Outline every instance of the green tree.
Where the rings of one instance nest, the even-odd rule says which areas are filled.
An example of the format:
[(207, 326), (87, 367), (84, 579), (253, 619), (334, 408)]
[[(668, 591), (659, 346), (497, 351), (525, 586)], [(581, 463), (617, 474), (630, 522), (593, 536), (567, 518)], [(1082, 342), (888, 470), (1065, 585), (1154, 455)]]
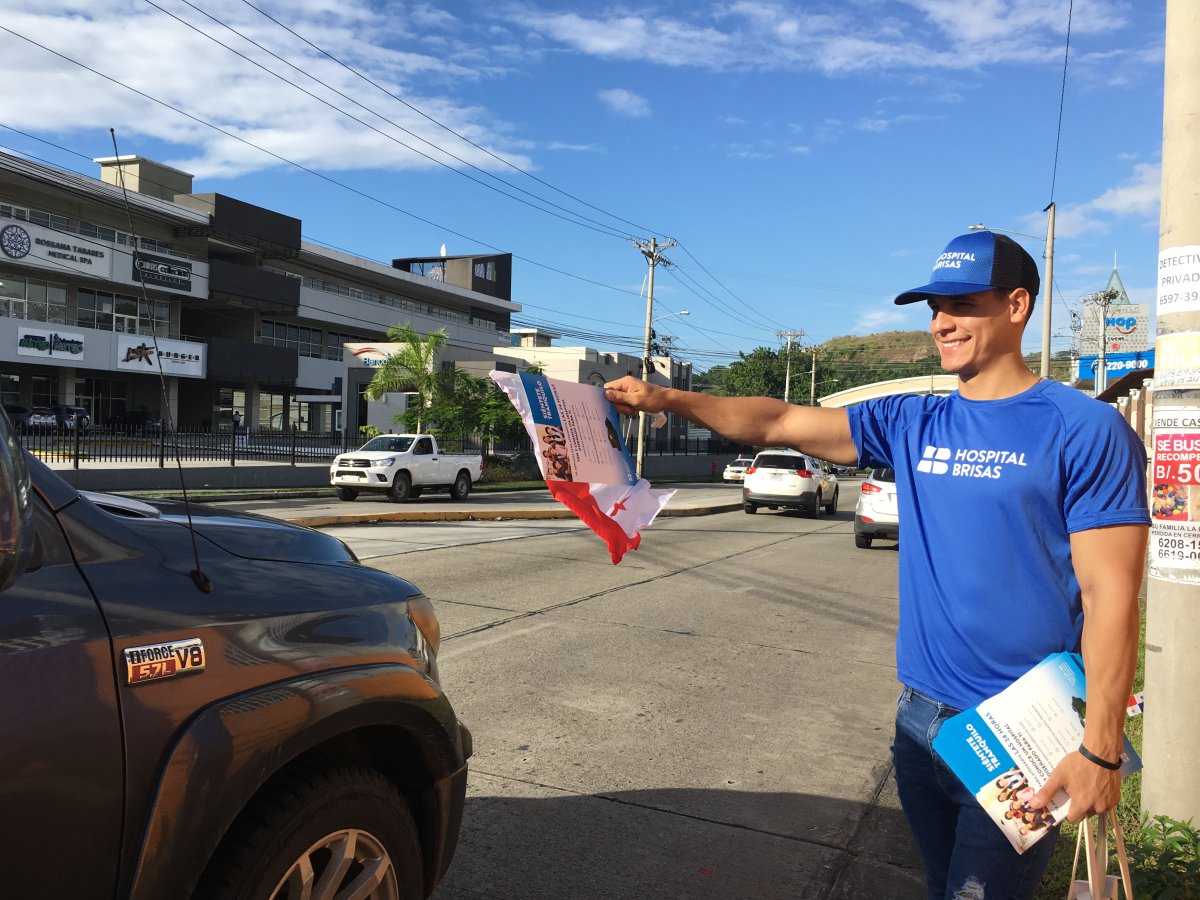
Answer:
[(376, 401), (389, 393), (407, 392), (417, 394), (417, 404), (412, 417), (405, 413), (405, 424), (414, 424), (416, 431), (421, 432), (422, 412), (442, 393), (446, 379), (437, 368), (437, 357), (449, 338), (444, 328), (427, 335), (422, 334), (406, 322), (388, 328), (387, 341), (401, 345), (374, 373), (365, 393), (368, 399)]
[[(781, 351), (765, 347), (759, 347), (749, 353), (739, 352), (739, 360), (733, 362), (727, 368), (724, 381), (724, 388), (733, 396), (764, 396), (782, 398), (785, 380), (785, 358)], [(793, 367), (797, 360), (793, 356)]]

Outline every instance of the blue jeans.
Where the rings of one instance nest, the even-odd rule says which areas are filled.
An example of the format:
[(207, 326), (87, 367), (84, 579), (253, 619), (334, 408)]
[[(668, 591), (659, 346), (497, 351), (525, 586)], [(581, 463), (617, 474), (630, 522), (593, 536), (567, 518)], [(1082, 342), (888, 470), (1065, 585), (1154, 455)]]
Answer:
[(1000, 828), (992, 821), (974, 796), (931, 748), (943, 722), (960, 711), (907, 687), (898, 700), (893, 756), (899, 798), (925, 867), (929, 900), (1020, 900), (1033, 897), (1049, 863), (1058, 837), (1057, 827), (1022, 854), (1017, 854)]

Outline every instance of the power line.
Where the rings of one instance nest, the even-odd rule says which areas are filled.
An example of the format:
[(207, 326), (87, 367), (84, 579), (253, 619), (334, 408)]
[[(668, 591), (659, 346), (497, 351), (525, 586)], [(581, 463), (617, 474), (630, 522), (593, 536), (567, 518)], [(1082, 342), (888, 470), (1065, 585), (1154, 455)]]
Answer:
[[(149, 5), (242, 59), (343, 116), (418, 155), (461, 176), (482, 187), (496, 192), (526, 206), (570, 223), (608, 236), (626, 240), (628, 236), (592, 219), (580, 215), (497, 178), (502, 183), (585, 221), (581, 222), (539, 206), (485, 182), (389, 134), (291, 81), (162, 7), (152, 0), (143, 0)], [(463, 164), (490, 177), (496, 178), (449, 151), (428, 141), (391, 119), (369, 108), (282, 57), (186, 0), (180, 1), (269, 55), (294, 69), (340, 97)]]
[(526, 176), (560, 194), (625, 224), (633, 226), (636, 230), (646, 233), (661, 234), (661, 231), (640, 225), (592, 204), (515, 165), (510, 161), (494, 153), (425, 112), (413, 104), (379, 84), (358, 70), (314, 43), (248, 0), (241, 0), (248, 6), (322, 55), (334, 62), (394, 100), (461, 140), (517, 172)]
[(1061, 138), (1066, 85), (1069, 54), (1069, 49), (1073, 12), (1073, 0), (1069, 1), (1066, 39), (1064, 49), (1064, 59), (1062, 81), (1060, 96), (1060, 105), (1058, 117), (1050, 194), (1050, 200), (1053, 204), (1055, 188), (1057, 167)]
[[(487, 242), (460, 232), (374, 196), (325, 174), (284, 157), (230, 131), (150, 95), (7, 27), (0, 23), (0, 30), (24, 41), (158, 105), (256, 150), (280, 162), (298, 169), (321, 180), (389, 209), (450, 234), (500, 253), (508, 252)], [(517, 254), (512, 254), (514, 258), (543, 269), (602, 288), (636, 296), (641, 296), (637, 292), (602, 283)]]

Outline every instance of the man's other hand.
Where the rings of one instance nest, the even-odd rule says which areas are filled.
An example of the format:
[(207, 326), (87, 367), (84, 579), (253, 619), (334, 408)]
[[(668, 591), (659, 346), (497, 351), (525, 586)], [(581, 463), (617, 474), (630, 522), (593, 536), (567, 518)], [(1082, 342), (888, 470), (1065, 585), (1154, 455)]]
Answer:
[(605, 395), (614, 405), (618, 412), (627, 415), (634, 415), (640, 412), (655, 414), (663, 411), (666, 404), (667, 389), (650, 384), (632, 376), (624, 376), (605, 385)]
[(1086, 817), (1105, 813), (1119, 805), (1121, 791), (1121, 775), (1119, 771), (1106, 770), (1089, 761), (1077, 752), (1072, 752), (1062, 759), (1052, 772), (1044, 785), (1030, 803), (1035, 806), (1046, 806), (1059, 789), (1065, 790), (1072, 800), (1067, 819), (1076, 824)]

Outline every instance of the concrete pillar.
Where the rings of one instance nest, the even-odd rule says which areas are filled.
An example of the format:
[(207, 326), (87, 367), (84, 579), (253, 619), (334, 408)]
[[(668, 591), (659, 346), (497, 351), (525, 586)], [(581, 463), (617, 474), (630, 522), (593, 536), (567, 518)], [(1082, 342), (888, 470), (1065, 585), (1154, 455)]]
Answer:
[[(1146, 711), (1144, 724), (1142, 806), (1149, 815), (1165, 815), (1182, 820), (1200, 820), (1200, 777), (1195, 777), (1196, 749), (1200, 744), (1200, 717), (1196, 717), (1196, 688), (1200, 671), (1200, 563), (1177, 568), (1175, 581), (1153, 573), (1148, 585), (1145, 668)], [(1195, 273), (1195, 264), (1183, 261), (1200, 252), (1200, 125), (1200, 40), (1200, 4), (1192, 0), (1167, 0), (1164, 82), (1164, 112), (1157, 311), (1159, 350), (1166, 335), (1189, 333), (1200, 343), (1200, 308), (1179, 300), (1178, 289), (1165, 284), (1162, 273)], [(1160, 412), (1169, 405), (1200, 414), (1200, 390), (1164, 390), (1168, 375), (1158, 351), (1159, 382), (1155, 404)], [(1156, 537), (1152, 528), (1151, 551), (1153, 562)], [(1200, 523), (1195, 524), (1191, 535), (1200, 534)]]

